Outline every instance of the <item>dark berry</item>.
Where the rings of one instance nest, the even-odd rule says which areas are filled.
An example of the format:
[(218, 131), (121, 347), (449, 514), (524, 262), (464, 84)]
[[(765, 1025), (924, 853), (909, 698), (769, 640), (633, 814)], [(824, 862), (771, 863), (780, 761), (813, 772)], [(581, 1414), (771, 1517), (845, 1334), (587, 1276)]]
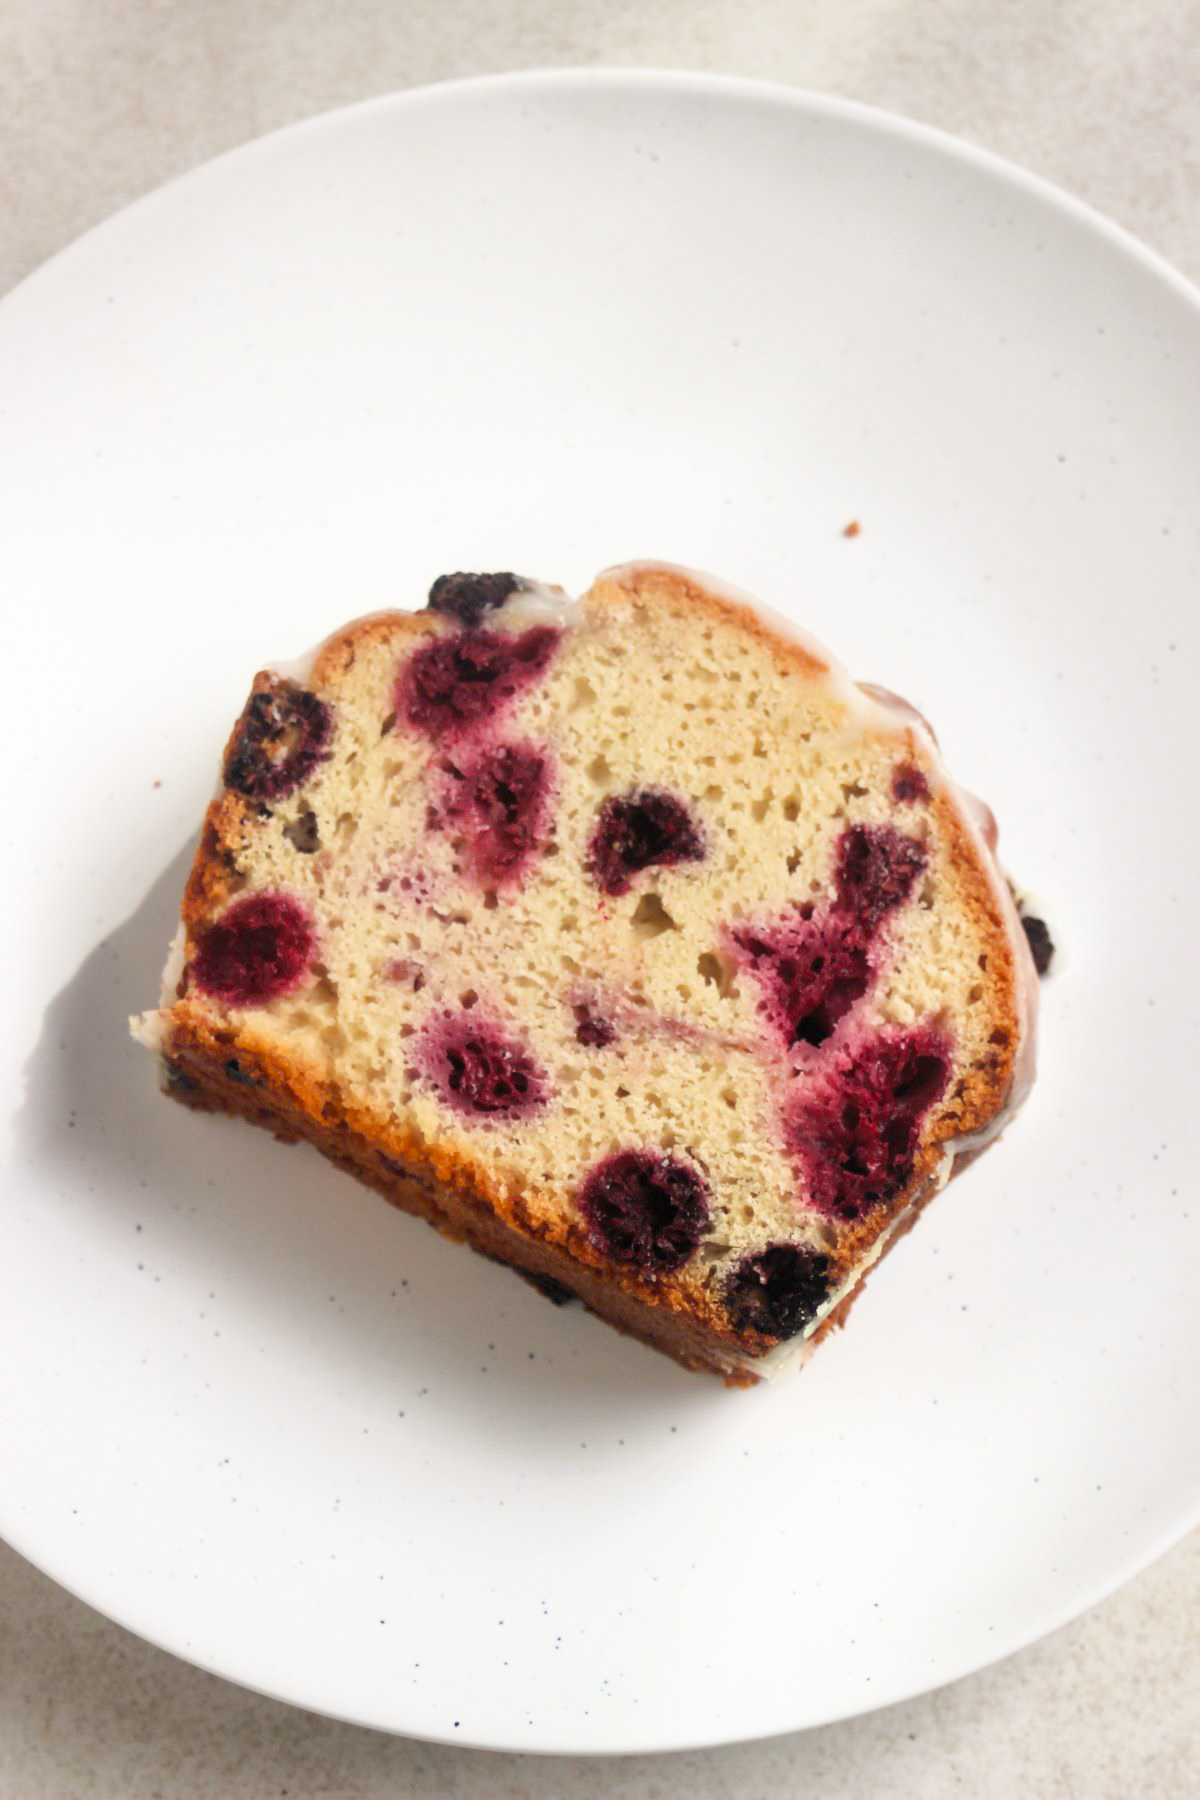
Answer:
[(545, 671), (562, 634), (553, 626), (536, 626), (519, 634), (472, 630), (434, 639), (415, 652), (400, 671), (395, 697), (396, 709), (413, 725), (432, 736), (459, 735), (501, 710), (517, 693), (534, 682)]
[(645, 789), (626, 796), (605, 799), (589, 844), (588, 868), (603, 892), (615, 896), (628, 890), (636, 873), (650, 866), (667, 866), (703, 858), (704, 850), (700, 829), (683, 801), (662, 790)]
[(519, 1117), (546, 1103), (545, 1079), (530, 1053), (499, 1029), (463, 1019), (448, 1021), (431, 1029), (426, 1048), (425, 1070), (449, 1106), (468, 1116), (507, 1119)]
[(455, 618), (468, 629), (478, 626), (485, 614), (503, 606), (512, 593), (518, 591), (525, 585), (521, 579), (510, 572), (479, 574), (458, 572), (439, 576), (429, 591), (427, 609)]
[(893, 798), (900, 803), (909, 803), (928, 798), (930, 789), (924, 772), (916, 765), (909, 761), (898, 765), (893, 772), (891, 786)]
[(1048, 929), (1044, 921), (1036, 916), (1022, 914), (1021, 923), (1027, 939), (1036, 971), (1040, 975), (1045, 974), (1050, 967), (1055, 948)]
[(886, 914), (905, 900), (927, 860), (922, 845), (887, 826), (852, 826), (842, 833), (837, 845), (834, 901), (817, 910), (810, 904), (793, 910), (781, 920), (762, 927), (739, 926), (729, 933), (744, 962), (759, 983), (765, 997), (762, 1008), (787, 1046), (824, 1044), (867, 991), (871, 980), (870, 944)]
[(842, 832), (837, 848), (835, 887), (838, 908), (850, 914), (868, 935), (872, 934), (885, 914), (904, 902), (928, 861), (922, 845), (887, 825), (855, 825)]
[(742, 1258), (726, 1282), (725, 1297), (732, 1322), (738, 1329), (751, 1329), (783, 1341), (796, 1335), (812, 1320), (829, 1295), (830, 1258), (809, 1246), (783, 1242)]
[(688, 1261), (708, 1231), (709, 1215), (706, 1188), (698, 1172), (688, 1164), (655, 1151), (620, 1151), (592, 1169), (580, 1191), (579, 1202), (592, 1244), (617, 1263), (633, 1267), (644, 1279), (672, 1272)]
[(434, 808), (434, 824), (449, 820), (465, 825), (473, 873), (484, 885), (498, 885), (514, 879), (538, 847), (547, 796), (549, 771), (545, 754), (530, 744), (501, 744), (461, 768), (448, 760), (442, 767), (449, 780), (441, 812)]
[(950, 1048), (943, 1034), (933, 1026), (922, 1026), (905, 1032), (880, 1036), (835, 1060), (831, 1068), (805, 1091), (791, 1115), (789, 1137), (806, 1175), (809, 1204), (826, 1216), (852, 1222), (895, 1197), (911, 1177), (921, 1122), (946, 1089), (950, 1068)]
[(616, 1036), (615, 1026), (607, 1019), (593, 1012), (589, 1005), (582, 1003), (575, 1006), (576, 1027), (575, 1036), (578, 1043), (586, 1047), (604, 1048), (613, 1042)]
[(517, 1273), (555, 1306), (562, 1306), (575, 1301), (578, 1297), (571, 1288), (551, 1277), (541, 1273), (518, 1268)]
[(826, 1042), (840, 1022), (867, 990), (870, 974), (867, 946), (854, 921), (835, 911), (820, 917), (805, 918), (801, 912), (767, 932), (734, 931), (733, 938), (763, 990), (765, 1010), (788, 1046), (803, 1043), (816, 1046)]
[(332, 715), (328, 706), (312, 693), (288, 681), (272, 678), (271, 684), (250, 696), (226, 758), (225, 785), (254, 800), (274, 801), (284, 797), (306, 781), (320, 761), (325, 760), (332, 731)]
[(306, 975), (315, 947), (315, 937), (307, 910), (296, 900), (282, 893), (264, 892), (238, 899), (199, 939), (191, 968), (193, 980), (202, 992), (233, 1007), (260, 1006), (295, 989)]

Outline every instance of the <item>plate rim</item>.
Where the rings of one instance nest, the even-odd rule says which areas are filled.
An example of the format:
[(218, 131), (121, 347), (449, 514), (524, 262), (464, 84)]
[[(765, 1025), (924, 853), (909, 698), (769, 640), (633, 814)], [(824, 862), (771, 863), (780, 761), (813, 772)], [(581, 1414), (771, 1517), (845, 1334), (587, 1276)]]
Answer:
[(839, 119), (936, 150), (1006, 180), (1052, 204), (1130, 254), (1200, 312), (1200, 278), (1194, 280), (1131, 229), (1059, 183), (1002, 154), (939, 126), (931, 125), (898, 110), (819, 89), (759, 77), (665, 65), (574, 64), (534, 64), (471, 76), (456, 76), (400, 88), (308, 114), (222, 150), (141, 193), (85, 229), (29, 271), (0, 296), (0, 308), (111, 227), (144, 209), (151, 209), (181, 189), (207, 180), (230, 160), (270, 153), (285, 140), (334, 128), (345, 120), (398, 109), (414, 109), (508, 88), (637, 87), (746, 99)]
[[(1133, 231), (1052, 180), (952, 132), (869, 102), (775, 80), (707, 70), (616, 64), (534, 65), (484, 74), (454, 77), (397, 89), (304, 116), (221, 151), (127, 202), (58, 249), (0, 296), (0, 333), (10, 316), (11, 304), (36, 304), (38, 286), (77, 256), (92, 253), (95, 240), (173, 201), (177, 193), (222, 177), (226, 163), (277, 154), (292, 143), (376, 115), (470, 102), (475, 95), (581, 89), (707, 95), (715, 101), (743, 100), (806, 116), (840, 121), (877, 135), (917, 145), (1008, 184), (1093, 233), (1184, 302), (1200, 321), (1200, 286)], [(78, 1579), (66, 1580), (25, 1544), (20, 1519), (6, 1516), (5, 1494), (0, 1489), (0, 1536), (25, 1561), (93, 1611), (173, 1658), (257, 1695), (348, 1724), (421, 1741), (506, 1754), (604, 1757), (640, 1754), (668, 1754), (762, 1741), (862, 1716), (906, 1702), (982, 1672), (1045, 1639), (1104, 1602), (1200, 1527), (1200, 1486), (1188, 1509), (1123, 1560), (1114, 1559), (1111, 1574), (961, 1669), (931, 1683), (920, 1676), (885, 1693), (861, 1698), (804, 1725), (784, 1724), (765, 1731), (720, 1731), (671, 1743), (652, 1730), (620, 1742), (521, 1743), (454, 1734), (345, 1711), (221, 1668), (134, 1621), (128, 1608), (94, 1600)]]

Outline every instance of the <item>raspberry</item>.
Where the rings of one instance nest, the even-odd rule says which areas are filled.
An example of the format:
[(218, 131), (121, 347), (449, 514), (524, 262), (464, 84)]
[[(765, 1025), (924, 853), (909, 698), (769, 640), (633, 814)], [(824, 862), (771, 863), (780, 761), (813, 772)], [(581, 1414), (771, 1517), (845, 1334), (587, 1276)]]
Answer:
[(487, 612), (502, 607), (510, 596), (524, 586), (523, 580), (510, 572), (481, 574), (457, 573), (439, 576), (429, 591), (427, 609), (456, 619), (467, 628), (477, 627)]
[(442, 767), (451, 780), (440, 814), (434, 811), (437, 824), (444, 819), (465, 822), (469, 841), (469, 855), (475, 876), (485, 885), (498, 885), (514, 879), (537, 848), (549, 783), (546, 754), (530, 744), (501, 744), (461, 768), (448, 761)]
[(866, 992), (869, 980), (868, 950), (854, 922), (835, 912), (819, 920), (798, 915), (767, 933), (733, 931), (734, 942), (750, 959), (750, 967), (766, 993), (765, 1009), (789, 1047), (801, 1042), (816, 1046), (830, 1038), (840, 1020)]
[(850, 914), (868, 935), (873, 934), (884, 915), (905, 900), (928, 861), (923, 846), (887, 825), (855, 825), (842, 832), (838, 843), (835, 882), (838, 909)]
[(467, 1116), (510, 1120), (528, 1113), (546, 1103), (545, 1079), (530, 1053), (498, 1028), (465, 1020), (454, 1020), (433, 1028), (426, 1045), (426, 1071), (448, 1105)]
[(818, 911), (810, 905), (796, 908), (780, 921), (764, 928), (736, 927), (729, 934), (765, 993), (764, 1009), (788, 1048), (800, 1043), (818, 1046), (829, 1040), (844, 1017), (867, 992), (871, 977), (869, 946), (884, 916), (906, 899), (926, 860), (922, 846), (888, 826), (853, 826), (842, 833), (837, 845), (834, 901)]
[(297, 900), (278, 892), (262, 892), (239, 899), (199, 939), (191, 967), (192, 979), (202, 992), (230, 1006), (243, 1008), (263, 1005), (297, 988), (307, 972), (315, 950), (315, 936), (307, 910)]
[(574, 1007), (576, 1022), (575, 1041), (586, 1047), (604, 1048), (613, 1042), (616, 1036), (616, 1029), (610, 1020), (594, 1013), (586, 1003), (580, 1003)]
[(926, 776), (920, 768), (909, 761), (896, 766), (893, 772), (891, 783), (892, 796), (898, 803), (909, 803), (928, 798), (930, 792)]
[(661, 790), (644, 789), (625, 796), (605, 799), (589, 845), (588, 868), (602, 891), (614, 897), (628, 890), (636, 874), (649, 866), (667, 866), (703, 858), (704, 850), (700, 830), (682, 799)]
[(306, 781), (320, 761), (325, 759), (332, 730), (331, 709), (314, 694), (287, 681), (271, 677), (271, 684), (252, 695), (244, 711), (225, 761), (225, 784), (251, 799), (269, 801), (281, 799)]
[(588, 1174), (578, 1200), (592, 1244), (617, 1263), (634, 1268), (645, 1280), (675, 1271), (690, 1259), (708, 1230), (709, 1216), (706, 1187), (697, 1171), (688, 1164), (655, 1151), (622, 1151), (604, 1160)]
[(459, 736), (502, 708), (544, 672), (559, 642), (560, 632), (552, 626), (536, 626), (517, 635), (479, 629), (436, 638), (410, 656), (397, 679), (395, 707), (411, 724), (435, 738), (447, 735)]
[(789, 1137), (806, 1176), (809, 1203), (818, 1213), (852, 1222), (895, 1197), (911, 1177), (919, 1129), (925, 1116), (944, 1092), (950, 1073), (950, 1047), (943, 1033), (927, 1024), (902, 1033), (877, 1036), (859, 1048), (838, 1057), (822, 1079), (803, 1092), (789, 1119)]
[(795, 1336), (810, 1322), (829, 1295), (830, 1258), (809, 1246), (782, 1242), (742, 1258), (726, 1282), (725, 1297), (731, 1320), (738, 1329), (751, 1329), (781, 1340)]

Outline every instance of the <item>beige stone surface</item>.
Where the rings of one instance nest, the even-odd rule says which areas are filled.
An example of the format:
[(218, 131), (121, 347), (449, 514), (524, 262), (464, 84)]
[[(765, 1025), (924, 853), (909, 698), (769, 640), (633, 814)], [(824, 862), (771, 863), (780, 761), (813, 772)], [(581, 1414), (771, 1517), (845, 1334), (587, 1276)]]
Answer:
[(611, 1759), (522, 1757), (422, 1744), (323, 1719), (243, 1691), (154, 1649), (97, 1615), (0, 1545), (0, 1794), (7, 1800), (398, 1800), (430, 1795), (456, 1800), (812, 1800), (1185, 1800), (1200, 1793), (1200, 1662), (1195, 1629), (1200, 1592), (1200, 1536), (1195, 1535), (1105, 1604), (1021, 1655), (936, 1693), (862, 1718), (772, 1740), (699, 1752)]
[(206, 158), (308, 114), (409, 85), (502, 69), (579, 63), (699, 68), (773, 79), (848, 96), (911, 115), (1015, 159), (1076, 193), (1142, 236), (1195, 279), (1200, 278), (1200, 7), (1195, 0), (1098, 0), (1086, 7), (1027, 0), (654, 0), (359, 0), (340, 6), (325, 0), (2, 0), (0, 21), (0, 291), (117, 207)]
[[(1030, 0), (514, 0), (347, 0), (0, 0), (0, 292), (121, 205), (210, 156), (309, 113), (414, 83), (521, 66), (593, 63), (683, 66), (767, 77), (861, 99), (940, 126), (1019, 161), (1101, 208), (1200, 280), (1200, 4), (1192, 0), (1096, 0), (1087, 8)], [(858, 1720), (764, 1743), (655, 1759), (531, 1759), (425, 1746), (316, 1718), (236, 1689), (147, 1646), (98, 1616), (0, 1546), (0, 1800), (272, 1800), (281, 1795), (347, 1800), (423, 1795), (515, 1797), (826, 1797), (1065, 1796), (1070, 1800), (1200, 1795), (1200, 1536), (1195, 1535), (1090, 1614), (1015, 1658), (942, 1691)]]

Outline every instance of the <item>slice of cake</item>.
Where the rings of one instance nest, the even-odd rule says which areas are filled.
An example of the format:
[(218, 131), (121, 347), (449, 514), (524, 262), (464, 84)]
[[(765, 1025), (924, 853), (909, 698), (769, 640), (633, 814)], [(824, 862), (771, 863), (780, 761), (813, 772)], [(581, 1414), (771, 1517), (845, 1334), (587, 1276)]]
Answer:
[(225, 751), (222, 789), (206, 818), (161, 1007), (134, 1027), (164, 1058), (168, 1091), (191, 1106), (224, 1109), (314, 1146), (393, 1202), (692, 1366), (745, 1384), (795, 1358), (841, 1316), (860, 1278), (962, 1161), (997, 1134), (1031, 1081), (1035, 973), (983, 813), (950, 784), (920, 716), (881, 690), (856, 687), (818, 645), (708, 580), (668, 566), (640, 563), (604, 573), (580, 602), (510, 574), (443, 576), (422, 612), (369, 616), (331, 638), (300, 674), (260, 673)]

